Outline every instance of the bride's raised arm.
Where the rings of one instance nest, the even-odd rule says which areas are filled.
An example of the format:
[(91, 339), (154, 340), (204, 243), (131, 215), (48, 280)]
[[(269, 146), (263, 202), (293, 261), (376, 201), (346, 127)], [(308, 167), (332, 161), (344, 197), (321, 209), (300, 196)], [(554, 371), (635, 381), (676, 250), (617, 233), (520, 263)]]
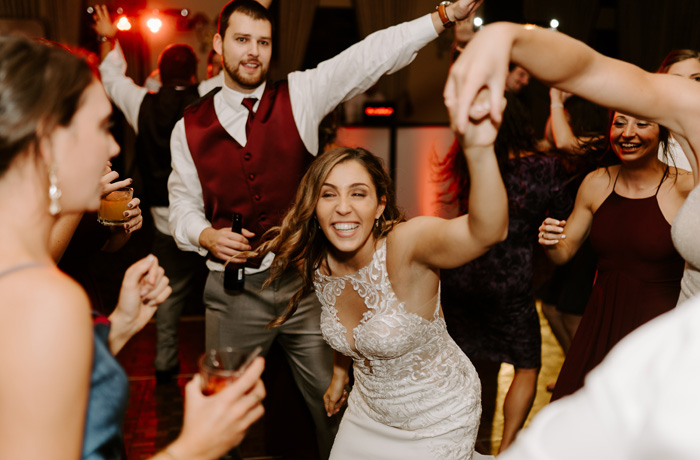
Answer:
[[(457, 135), (470, 171), (469, 206), (469, 214), (448, 220), (432, 217), (420, 217), (412, 219), (403, 226), (400, 237), (404, 243), (411, 245), (411, 259), (415, 262), (431, 267), (442, 268), (450, 268), (462, 265), (478, 257), (487, 251), (495, 244), (506, 239), (508, 226), (508, 199), (500, 172), (493, 145), (498, 132), (498, 124), (486, 115), (479, 120), (470, 119), (465, 130)], [(505, 100), (500, 92), (499, 111), (505, 107)], [(478, 98), (488, 99), (488, 91), (482, 91)], [(450, 111), (450, 115), (454, 125), (454, 112)]]

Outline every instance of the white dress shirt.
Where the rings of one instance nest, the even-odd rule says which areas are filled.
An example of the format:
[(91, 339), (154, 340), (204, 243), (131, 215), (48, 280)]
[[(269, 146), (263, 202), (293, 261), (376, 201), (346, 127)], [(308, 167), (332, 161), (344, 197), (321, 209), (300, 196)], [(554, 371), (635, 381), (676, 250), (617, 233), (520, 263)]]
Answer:
[[(118, 40), (113, 49), (107, 55), (99, 67), (102, 83), (109, 98), (123, 113), (127, 121), (138, 135), (138, 118), (141, 105), (145, 96), (149, 91), (145, 88), (138, 85), (130, 78), (126, 76), (127, 63)], [(152, 206), (150, 210), (154, 220), (155, 227), (162, 233), (170, 236), (169, 223), (169, 208), (165, 206)], [(201, 97), (216, 87), (223, 86), (223, 73), (208, 80), (202, 81), (198, 86), (198, 92)]]
[[(293, 117), (301, 138), (308, 151), (314, 154), (318, 151), (318, 127), (323, 117), (343, 101), (367, 90), (383, 75), (392, 73), (408, 65), (422, 47), (438, 36), (429, 14), (423, 17), (372, 34), (333, 58), (323, 62), (315, 69), (290, 73), (288, 79)], [(174, 128), (171, 143), (173, 169), (168, 182), (170, 209), (170, 230), (181, 250), (195, 251), (205, 256), (209, 251), (199, 245), (199, 236), (204, 229), (211, 227), (211, 223), (206, 219), (201, 185), (188, 145), (182, 118)], [(242, 146), (246, 146), (245, 126), (249, 111), (241, 104), (244, 97), (256, 97), (258, 101), (252, 110), (256, 111), (265, 88), (263, 84), (251, 94), (239, 93), (225, 86), (214, 97), (214, 109), (223, 128)], [(265, 257), (259, 270), (246, 269), (246, 274), (268, 269), (273, 257)], [(216, 271), (223, 270), (223, 264), (207, 261), (209, 268)]]

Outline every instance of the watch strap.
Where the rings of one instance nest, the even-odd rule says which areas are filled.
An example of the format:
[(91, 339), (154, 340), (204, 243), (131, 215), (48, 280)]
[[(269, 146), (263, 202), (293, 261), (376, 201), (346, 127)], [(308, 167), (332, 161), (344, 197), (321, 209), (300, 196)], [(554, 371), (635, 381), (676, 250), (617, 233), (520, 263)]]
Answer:
[(441, 21), (444, 28), (448, 29), (454, 26), (455, 22), (451, 21), (448, 16), (446, 11), (446, 7), (451, 3), (449, 2), (443, 2), (438, 5), (437, 10)]

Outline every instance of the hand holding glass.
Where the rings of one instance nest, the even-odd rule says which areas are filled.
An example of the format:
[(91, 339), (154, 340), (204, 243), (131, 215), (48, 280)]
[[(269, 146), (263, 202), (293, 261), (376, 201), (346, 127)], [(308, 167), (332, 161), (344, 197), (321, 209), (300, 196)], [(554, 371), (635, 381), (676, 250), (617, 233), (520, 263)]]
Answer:
[(251, 350), (228, 347), (210, 350), (201, 357), (199, 361), (199, 368), (201, 379), (202, 393), (207, 396), (216, 393), (222, 389), (228, 384), (234, 381), (244, 373), (246, 369), (263, 349), (259, 346)]
[(129, 210), (128, 204), (133, 198), (133, 188), (127, 187), (113, 191), (101, 199), (100, 207), (98, 213), (98, 222), (104, 225), (110, 226), (117, 225), (121, 225), (128, 221), (128, 217), (124, 217), (124, 212)]

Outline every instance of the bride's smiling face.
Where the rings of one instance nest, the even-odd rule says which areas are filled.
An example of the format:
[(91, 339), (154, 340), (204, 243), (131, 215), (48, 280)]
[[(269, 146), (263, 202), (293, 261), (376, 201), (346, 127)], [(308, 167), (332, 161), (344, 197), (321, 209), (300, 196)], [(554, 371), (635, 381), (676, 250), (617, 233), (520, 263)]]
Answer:
[(362, 164), (354, 160), (349, 160), (338, 164), (331, 170), (321, 188), (320, 195), (315, 209), (318, 222), (326, 237), (333, 247), (337, 256), (344, 258), (358, 256), (364, 259), (372, 254), (374, 250), (374, 238), (372, 234), (376, 219), (380, 217), (385, 208), (384, 201), (377, 198), (377, 192), (370, 175)]

